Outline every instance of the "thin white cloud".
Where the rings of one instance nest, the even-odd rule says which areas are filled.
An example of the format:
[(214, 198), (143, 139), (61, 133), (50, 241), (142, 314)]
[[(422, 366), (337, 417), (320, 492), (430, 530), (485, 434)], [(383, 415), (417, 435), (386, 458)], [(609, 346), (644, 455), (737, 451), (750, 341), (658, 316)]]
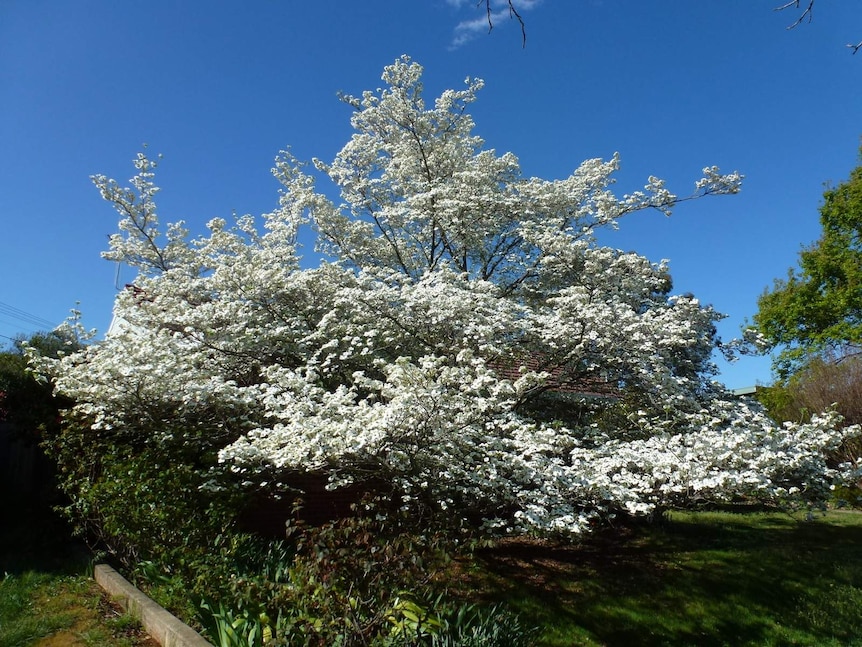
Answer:
[[(446, 3), (460, 11), (470, 11), (474, 16), (460, 22), (455, 26), (453, 37), (450, 48), (455, 49), (475, 38), (481, 34), (490, 31), (489, 18), (484, 1), (478, 3), (474, 0), (446, 0)], [(495, 26), (499, 25), (513, 17), (510, 13), (508, 0), (492, 0), (491, 5), (490, 23)], [(513, 4), (518, 13), (523, 17), (524, 13), (532, 9), (541, 3), (541, 0), (513, 0)]]

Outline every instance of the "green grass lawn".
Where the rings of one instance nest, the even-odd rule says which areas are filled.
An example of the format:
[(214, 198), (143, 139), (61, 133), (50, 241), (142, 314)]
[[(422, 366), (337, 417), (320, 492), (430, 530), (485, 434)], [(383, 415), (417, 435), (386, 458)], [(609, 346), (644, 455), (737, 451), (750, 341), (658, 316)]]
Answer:
[(807, 521), (804, 514), (703, 512), (699, 513), (673, 513), (663, 525), (600, 533), (577, 547), (515, 541), (481, 553), (466, 575), (471, 588), (482, 592), (485, 599), (505, 602), (542, 628), (541, 645), (630, 646), (808, 645), (813, 646), (862, 645), (862, 512), (834, 511)]
[(141, 631), (139, 623), (110, 602), (90, 575), (90, 556), (83, 546), (71, 540), (69, 529), (44, 505), (36, 502), (7, 497), (4, 518), (0, 524), (0, 647), (148, 647), (158, 645)]

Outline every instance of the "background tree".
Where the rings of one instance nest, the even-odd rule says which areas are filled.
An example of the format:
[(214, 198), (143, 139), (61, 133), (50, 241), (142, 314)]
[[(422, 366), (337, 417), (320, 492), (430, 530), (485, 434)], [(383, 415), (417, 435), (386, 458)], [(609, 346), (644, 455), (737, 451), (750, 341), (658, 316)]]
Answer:
[(11, 350), (0, 353), (0, 421), (7, 421), (21, 434), (37, 439), (46, 427), (57, 427), (60, 407), (71, 404), (67, 401), (58, 401), (53, 397), (51, 385), (45, 382), (39, 382), (28, 370), (27, 361), (24, 355), (24, 348), (32, 348), (41, 355), (50, 358), (59, 358), (62, 354), (72, 352), (78, 349), (78, 345), (56, 332), (40, 332), (34, 334), (28, 339), (23, 337), (16, 339)]
[(851, 172), (849, 179), (824, 193), (824, 200), (819, 210), (822, 234), (818, 241), (800, 252), (799, 269), (791, 268), (786, 279), (777, 280), (771, 290), (766, 290), (758, 301), (758, 311), (754, 318), (755, 325), (773, 347), (782, 349), (776, 359), (776, 368), (781, 379), (785, 379), (806, 364), (812, 355), (838, 362), (859, 352), (862, 347), (862, 165)]
[(786, 380), (775, 385), (758, 390), (758, 399), (767, 406), (771, 415), (778, 421), (807, 421), (815, 414), (834, 407), (843, 418), (846, 424), (862, 424), (862, 355), (842, 355), (840, 361), (831, 351), (810, 357), (803, 366)]

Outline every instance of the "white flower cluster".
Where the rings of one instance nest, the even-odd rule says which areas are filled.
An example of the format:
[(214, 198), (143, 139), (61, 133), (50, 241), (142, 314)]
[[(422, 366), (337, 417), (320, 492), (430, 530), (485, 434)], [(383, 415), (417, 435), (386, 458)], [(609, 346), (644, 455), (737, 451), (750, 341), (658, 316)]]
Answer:
[[(329, 475), (332, 488), (360, 480), (389, 483), (393, 497), (458, 512), (513, 531), (582, 532), (599, 516), (621, 512), (647, 515), (657, 508), (740, 495), (782, 500), (818, 496), (839, 473), (827, 467), (824, 456), (849, 433), (828, 416), (806, 425), (777, 427), (756, 408), (732, 399), (710, 381), (718, 313), (691, 297), (671, 297), (669, 270), (638, 255), (597, 245), (593, 232), (634, 211), (655, 208), (667, 213), (680, 199), (651, 177), (644, 190), (618, 198), (609, 189), (619, 159), (585, 161), (565, 180), (523, 178), (515, 156), (483, 149), (466, 109), (483, 83), (468, 80), (465, 90), (444, 92), (430, 108), (422, 101), (421, 66), (403, 57), (384, 70), (385, 89), (349, 98), (355, 134), (331, 164), (315, 161), (315, 168), (339, 187), (341, 206), (316, 190), (313, 178), (286, 152), (273, 171), (284, 186), (278, 210), (264, 216), (262, 229), (248, 216), (233, 225), (213, 219), (206, 236), (190, 240), (181, 223), (160, 231), (155, 204), (154, 161), (141, 155), (129, 190), (101, 176), (93, 180), (123, 218), (105, 257), (129, 263), (140, 271), (134, 287), (118, 297), (114, 314), (122, 322), (105, 341), (42, 366), (98, 430), (133, 430), (154, 443), (206, 435), (220, 447), (219, 461), (248, 480), (312, 473)], [(301, 269), (296, 247), (297, 230), (309, 223), (318, 233), (320, 251), (330, 259), (314, 269)], [(693, 195), (735, 193), (741, 178), (709, 167)]]

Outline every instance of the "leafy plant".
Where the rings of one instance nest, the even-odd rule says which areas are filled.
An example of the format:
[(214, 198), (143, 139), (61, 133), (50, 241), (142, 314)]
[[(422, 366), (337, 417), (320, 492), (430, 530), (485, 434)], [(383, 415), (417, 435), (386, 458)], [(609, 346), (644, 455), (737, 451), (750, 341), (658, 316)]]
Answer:
[(267, 614), (260, 612), (256, 613), (246, 608), (236, 611), (226, 608), (222, 602), (217, 605), (205, 600), (200, 603), (199, 617), (207, 634), (215, 643), (219, 647), (261, 647), (272, 643), (274, 633)]
[(468, 604), (460, 606), (454, 614), (444, 620), (442, 628), (434, 637), (431, 644), (435, 647), (532, 647), (539, 633), (537, 628), (526, 625), (519, 616), (506, 609), (503, 605), (495, 605), (489, 608), (484, 608)]

